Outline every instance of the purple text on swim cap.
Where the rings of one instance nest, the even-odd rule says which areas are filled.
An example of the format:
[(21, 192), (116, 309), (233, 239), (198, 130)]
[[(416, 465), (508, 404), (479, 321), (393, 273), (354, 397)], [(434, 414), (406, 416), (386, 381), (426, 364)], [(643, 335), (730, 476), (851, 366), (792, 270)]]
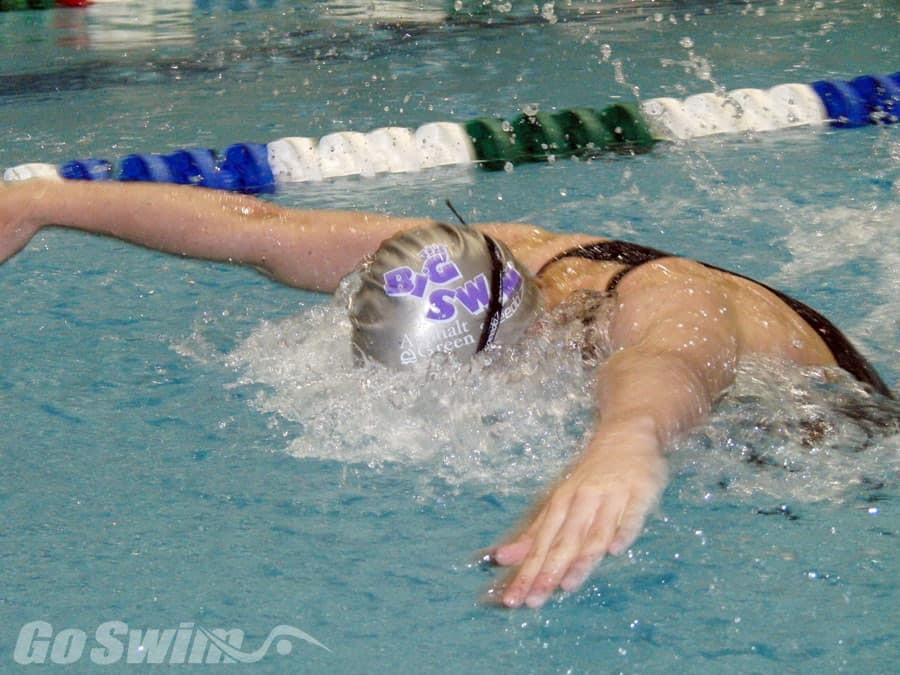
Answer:
[(457, 265), (450, 259), (445, 246), (434, 246), (424, 249), (420, 254), (425, 260), (421, 272), (417, 273), (411, 268), (407, 266), (398, 267), (388, 271), (384, 275), (384, 291), (389, 296), (411, 295), (420, 298), (424, 297), (429, 282), (434, 284), (443, 285), (462, 277)]
[(522, 282), (522, 278), (518, 271), (512, 265), (508, 265), (502, 280), (502, 287), (504, 295), (504, 300), (508, 299), (520, 286)]
[[(475, 279), (466, 281), (465, 284), (454, 289), (437, 289), (429, 294), (429, 310), (426, 314), (426, 318), (438, 321), (445, 321), (453, 318), (456, 313), (456, 307), (452, 300), (456, 300), (472, 315), (477, 315), (490, 304), (490, 293), (487, 279), (484, 274), (479, 274)], [(504, 299), (504, 303), (519, 288), (522, 279), (518, 272), (512, 267), (508, 267), (504, 275), (502, 284)]]
[[(420, 255), (424, 260), (422, 271), (418, 273), (408, 266), (401, 266), (384, 273), (384, 289), (387, 296), (402, 296), (409, 295), (419, 298), (424, 298), (430, 284), (442, 286), (463, 277), (456, 264), (450, 259), (445, 246), (431, 246), (422, 250)], [(454, 318), (457, 310), (457, 303), (471, 315), (478, 315), (490, 302), (490, 292), (486, 276), (482, 273), (460, 286), (453, 288), (437, 288), (428, 293), (428, 311), (425, 318), (437, 321), (446, 321)], [(519, 289), (522, 283), (522, 277), (512, 265), (508, 265), (503, 275), (502, 284), (503, 294), (507, 300)]]
[(445, 284), (456, 279), (461, 277), (461, 273), (455, 263), (450, 259), (446, 246), (440, 245), (428, 247), (421, 252), (420, 256), (424, 259), (423, 270), (424, 273), (432, 283), (439, 284)]

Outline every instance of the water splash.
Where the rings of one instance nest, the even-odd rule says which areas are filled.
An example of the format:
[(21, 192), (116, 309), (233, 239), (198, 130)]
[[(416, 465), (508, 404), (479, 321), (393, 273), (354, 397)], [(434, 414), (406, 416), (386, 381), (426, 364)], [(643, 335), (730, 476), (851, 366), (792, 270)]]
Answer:
[[(392, 371), (377, 365), (355, 366), (349, 347), (350, 328), (341, 298), (290, 319), (263, 323), (226, 360), (240, 375), (234, 386), (257, 389), (251, 405), (270, 418), (273, 429), (283, 438), (283, 449), (293, 456), (365, 465), (376, 471), (395, 463), (421, 468), (423, 484), (437, 479), (450, 486), (478, 485), (497, 493), (528, 492), (557, 475), (580, 450), (592, 422), (595, 370), (586, 360), (574, 328), (581, 325), (578, 312), (565, 309), (521, 346), (492, 350), (465, 364), (439, 356), (421, 370)], [(740, 365), (737, 382), (710, 422), (679, 447), (672, 463), (688, 494), (701, 497), (724, 490), (734, 498), (745, 499), (760, 492), (786, 500), (843, 499), (846, 494), (892, 484), (897, 473), (900, 436), (900, 409), (895, 402), (873, 399), (845, 375), (757, 361)]]
[(753, 360), (740, 365), (736, 382), (710, 422), (684, 442), (675, 454), (674, 466), (686, 481), (681, 493), (708, 500), (726, 492), (730, 498), (750, 499), (761, 495), (784, 501), (814, 502), (819, 501), (843, 502), (859, 499), (880, 499), (889, 492), (896, 494), (900, 455), (900, 403), (870, 394), (843, 372), (787, 367), (779, 361)]
[(792, 258), (774, 279), (774, 284), (816, 286), (812, 279), (823, 280), (850, 296), (850, 301), (859, 300), (861, 305), (874, 308), (854, 325), (846, 327), (847, 333), (870, 353), (888, 351), (878, 359), (887, 363), (896, 363), (900, 353), (900, 316), (896, 310), (900, 303), (900, 230), (900, 205), (880, 205), (874, 200), (870, 203), (852, 207), (845, 206), (801, 208), (789, 222), (792, 227), (784, 239)]
[(392, 371), (379, 365), (355, 366), (349, 347), (350, 326), (340, 299), (332, 304), (312, 309), (295, 318), (264, 323), (228, 357), (228, 364), (242, 372), (236, 386), (259, 387), (252, 405), (269, 416), (286, 437), (286, 451), (295, 456), (327, 459), (379, 468), (391, 463), (419, 465), (427, 476), (450, 484), (481, 483), (498, 492), (515, 491), (556, 474), (579, 447), (592, 409), (593, 373), (584, 367), (580, 350), (561, 349), (544, 335), (516, 348), (494, 349), (465, 364), (438, 356), (423, 370)]

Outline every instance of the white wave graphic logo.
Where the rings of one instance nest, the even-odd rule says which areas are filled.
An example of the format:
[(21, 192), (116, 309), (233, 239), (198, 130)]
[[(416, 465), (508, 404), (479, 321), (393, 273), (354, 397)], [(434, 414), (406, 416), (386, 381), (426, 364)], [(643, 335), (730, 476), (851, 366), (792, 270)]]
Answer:
[(205, 635), (209, 641), (215, 645), (223, 654), (239, 663), (255, 663), (263, 659), (267, 654), (274, 641), (276, 653), (282, 656), (290, 654), (293, 648), (293, 639), (302, 640), (330, 652), (329, 648), (304, 631), (289, 625), (278, 625), (271, 630), (261, 646), (252, 652), (247, 652), (237, 648), (207, 629), (201, 626), (197, 626), (197, 630)]

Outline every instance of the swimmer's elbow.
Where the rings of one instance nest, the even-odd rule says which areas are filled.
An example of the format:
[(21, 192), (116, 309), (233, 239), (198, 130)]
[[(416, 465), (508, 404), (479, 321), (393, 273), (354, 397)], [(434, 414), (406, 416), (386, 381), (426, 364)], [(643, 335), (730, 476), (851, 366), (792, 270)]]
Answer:
[(342, 276), (326, 271), (306, 269), (292, 261), (286, 263), (282, 261), (262, 259), (253, 265), (259, 272), (271, 279), (283, 285), (301, 290), (325, 293), (332, 293), (336, 290)]

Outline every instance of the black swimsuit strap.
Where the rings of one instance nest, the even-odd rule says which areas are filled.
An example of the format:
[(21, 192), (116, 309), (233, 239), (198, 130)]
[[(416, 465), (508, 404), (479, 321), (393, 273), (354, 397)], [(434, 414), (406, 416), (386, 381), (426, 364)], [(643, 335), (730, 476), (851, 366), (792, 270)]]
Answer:
[[(803, 319), (822, 338), (834, 357), (837, 365), (849, 373), (859, 381), (869, 385), (877, 392), (889, 398), (893, 398), (893, 394), (871, 365), (834, 324), (809, 306), (780, 291), (749, 277), (705, 263), (699, 262), (705, 267), (745, 279), (762, 287), (773, 293)], [(606, 288), (607, 292), (614, 290), (627, 273), (640, 265), (663, 258), (676, 256), (656, 249), (621, 241), (609, 240), (579, 246), (559, 254), (543, 265), (539, 271), (539, 275), (550, 265), (568, 257), (575, 257), (595, 261), (620, 263), (627, 266), (612, 277)]]
[(542, 266), (537, 275), (539, 275), (552, 264), (568, 257), (577, 257), (597, 261), (621, 263), (633, 267), (665, 257), (673, 257), (672, 254), (648, 247), (616, 240), (605, 240), (579, 246), (557, 255)]

